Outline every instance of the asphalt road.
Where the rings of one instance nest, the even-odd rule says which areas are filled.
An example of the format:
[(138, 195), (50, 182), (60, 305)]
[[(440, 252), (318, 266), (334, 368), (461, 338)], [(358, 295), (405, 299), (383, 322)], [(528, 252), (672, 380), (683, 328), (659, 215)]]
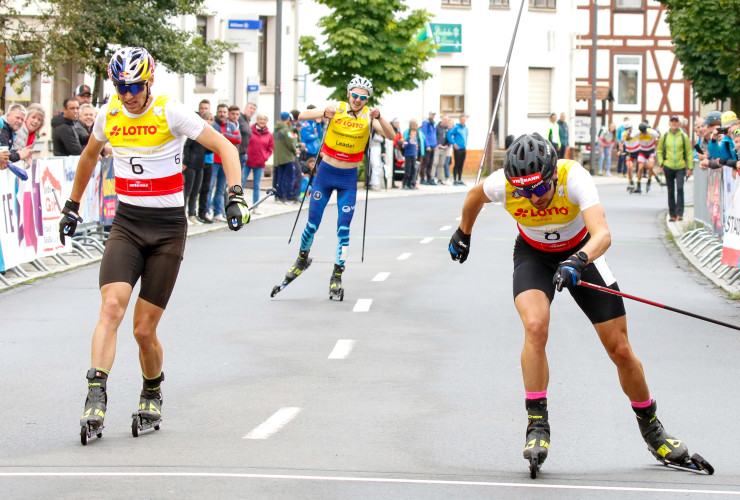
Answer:
[[(297, 240), (287, 246), (294, 213), (258, 220), (236, 234), (226, 230), (190, 237), (177, 286), (158, 331), (165, 350), (163, 428), (133, 439), (129, 426), (141, 386), (136, 346), (131, 333), (131, 309), (119, 331), (117, 359), (108, 384), (109, 402), (103, 439), (80, 445), (78, 421), (84, 401), (91, 335), (99, 306), (96, 264), (21, 286), (0, 295), (0, 375), (5, 415), (0, 444), (0, 488), (3, 498), (413, 498), (705, 498), (740, 495), (740, 458), (732, 421), (740, 410), (735, 393), (740, 375), (740, 335), (735, 331), (636, 302), (627, 303), (630, 337), (644, 368), (664, 426), (715, 465), (714, 477), (663, 468), (647, 451), (611, 363), (587, 320), (564, 291), (554, 301), (548, 350), (551, 372), (548, 397), (552, 432), (551, 452), (537, 480), (531, 480), (522, 453), (526, 423), (519, 357), (524, 334), (511, 298), (511, 255), (516, 228), (504, 210), (488, 204), (473, 233), (470, 259), (463, 265), (451, 262), (445, 248), (459, 216), (463, 194), (371, 200), (364, 263), (360, 263), (363, 210), (358, 206), (344, 281), (345, 301), (327, 300), (335, 243), (335, 206), (329, 206), (312, 251), (314, 262), (307, 272), (273, 299), (268, 296), (297, 255)], [(691, 268), (666, 238), (664, 196), (660, 191), (629, 197), (620, 184), (599, 187), (614, 241), (606, 257), (624, 292), (740, 325), (738, 306)]]

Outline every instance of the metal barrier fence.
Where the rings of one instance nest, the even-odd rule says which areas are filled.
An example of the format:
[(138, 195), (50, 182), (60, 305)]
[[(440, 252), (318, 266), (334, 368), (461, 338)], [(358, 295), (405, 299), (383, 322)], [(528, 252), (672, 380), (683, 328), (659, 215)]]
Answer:
[(724, 240), (725, 224), (731, 209), (735, 181), (730, 168), (710, 169), (702, 170), (699, 166), (699, 161), (694, 162), (694, 219), (698, 226), (682, 234), (677, 241), (678, 245), (696, 266), (713, 281), (726, 289), (740, 282), (740, 268), (736, 265), (722, 264), (723, 254), (727, 249)]
[(59, 236), (58, 223), (61, 217), (62, 204), (70, 195), (79, 157), (51, 157), (33, 160), (28, 167), (22, 162), (18, 164), (28, 175), (28, 179), (22, 180), (8, 169), (0, 171), (0, 200), (2, 204), (2, 222), (0, 226), (0, 285), (11, 286), (13, 275), (22, 281), (28, 279), (34, 270), (50, 273), (56, 265), (70, 267), (76, 259), (87, 260), (93, 258), (92, 252), (102, 253), (107, 235), (105, 228), (112, 223), (117, 203), (113, 170), (111, 158), (105, 159), (97, 164), (81, 200), (80, 214), (84, 220), (74, 238), (67, 238), (66, 244), (62, 245)]

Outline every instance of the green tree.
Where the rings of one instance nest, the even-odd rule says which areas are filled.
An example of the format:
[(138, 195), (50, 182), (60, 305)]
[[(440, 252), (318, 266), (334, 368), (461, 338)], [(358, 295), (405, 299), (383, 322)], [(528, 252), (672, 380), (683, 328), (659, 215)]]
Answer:
[(431, 15), (425, 10), (413, 10), (403, 17), (400, 15), (409, 9), (402, 0), (315, 0), (332, 9), (332, 13), (320, 19), (318, 24), (325, 38), (324, 44), (319, 46), (314, 37), (304, 36), (299, 39), (299, 54), (312, 73), (315, 81), (326, 87), (335, 89), (330, 98), (341, 99), (346, 97), (346, 83), (357, 73), (373, 82), (374, 94), (378, 99), (388, 92), (415, 89), (419, 83), (431, 77), (431, 73), (424, 71), (422, 64), (431, 57), (436, 47), (432, 38), (419, 40), (415, 35), (424, 28)]
[(659, 0), (668, 9), (666, 19), (669, 25), (674, 44), (674, 52), (683, 66), (684, 78), (691, 80), (694, 89), (704, 103), (730, 98), (732, 102), (732, 109), (740, 111), (740, 45), (734, 35), (740, 22), (740, 0)]
[(80, 71), (96, 75), (96, 96), (107, 73), (107, 65), (115, 49), (121, 46), (143, 46), (153, 55), (157, 65), (161, 65), (178, 74), (204, 74), (218, 67), (223, 53), (230, 48), (231, 44), (216, 40), (205, 42), (197, 32), (181, 30), (175, 23), (179, 15), (202, 15), (204, 11), (203, 0), (143, 0), (135, 2), (128, 0), (110, 0), (92, 3), (88, 0), (48, 0), (43, 4), (38, 4), (42, 11), (38, 20), (36, 32), (8, 42), (15, 53), (22, 50), (33, 51), (32, 70), (54, 75), (61, 64), (76, 64)]

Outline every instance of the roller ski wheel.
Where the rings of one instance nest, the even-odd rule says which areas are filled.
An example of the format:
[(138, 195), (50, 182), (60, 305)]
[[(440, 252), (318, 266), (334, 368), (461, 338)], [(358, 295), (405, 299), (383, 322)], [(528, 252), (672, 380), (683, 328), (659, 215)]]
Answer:
[(528, 423), (526, 433), (526, 444), (523, 453), (524, 458), (529, 461), (530, 475), (530, 479), (536, 479), (538, 473), (546, 459), (548, 454), (550, 441), (550, 428), (548, 420), (547, 401), (545, 398), (533, 400), (526, 400), (526, 405), (528, 413)]
[(270, 297), (274, 297), (285, 288), (294, 280), (309, 268), (312, 262), (312, 258), (308, 257), (309, 251), (300, 251), (299, 256), (293, 266), (287, 272), (284, 280), (281, 284), (274, 287), (271, 292)]
[(330, 285), (329, 296), (330, 300), (334, 300), (343, 301), (344, 297), (344, 291), (341, 280), (342, 274), (346, 266), (335, 264), (330, 281)]
[(132, 414), (132, 422), (131, 427), (133, 437), (138, 437), (141, 432), (151, 429), (160, 430), (162, 400), (161, 383), (164, 379), (164, 374), (160, 373), (158, 377), (151, 379), (144, 378), (140, 399), (138, 411)]
[(95, 427), (89, 422), (81, 426), (80, 436), (82, 446), (87, 445), (90, 439), (94, 436), (98, 438), (98, 439), (102, 438), (104, 426), (99, 427)]
[(686, 457), (684, 461), (672, 461), (659, 456), (655, 451), (649, 448), (651, 452), (659, 462), (665, 466), (673, 469), (686, 471), (698, 474), (713, 475), (715, 470), (711, 464), (698, 454), (694, 454), (690, 457)]
[(156, 431), (160, 430), (160, 427), (162, 419), (151, 420), (138, 412), (132, 414), (132, 425), (131, 423), (132, 436), (136, 438), (143, 432), (153, 428)]
[(90, 439), (94, 436), (101, 439), (104, 426), (104, 420), (107, 404), (107, 399), (106, 388), (108, 373), (93, 367), (89, 369), (86, 375), (88, 382), (88, 388), (83, 415), (80, 419), (80, 436), (82, 445), (87, 445)]

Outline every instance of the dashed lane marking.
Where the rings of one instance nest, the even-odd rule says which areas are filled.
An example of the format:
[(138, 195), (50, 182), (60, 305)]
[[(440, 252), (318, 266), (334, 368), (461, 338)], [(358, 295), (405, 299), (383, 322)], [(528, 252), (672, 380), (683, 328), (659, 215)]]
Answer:
[(425, 237), (419, 242), (422, 244), (427, 244), (434, 240), (433, 239), (432, 237)]
[(373, 282), (380, 281), (384, 281), (390, 276), (390, 272), (380, 272), (370, 281), (375, 281)]
[(462, 220), (462, 216), (458, 216), (455, 220), (457, 221), (461, 221)]
[(368, 312), (373, 301), (373, 299), (358, 299), (353, 309), (353, 312)]
[(447, 225), (440, 227), (440, 231), (449, 231), (451, 228), (451, 226)]
[(396, 259), (399, 260), (407, 260), (410, 256), (411, 258), (412, 253), (403, 253)]
[(255, 428), (246, 435), (243, 439), (266, 439), (280, 430), (298, 415), (302, 409), (297, 407), (284, 407), (279, 410), (264, 422)]
[(334, 348), (328, 357), (328, 359), (344, 359), (348, 357), (353, 348), (356, 341), (347, 339), (339, 339)]

